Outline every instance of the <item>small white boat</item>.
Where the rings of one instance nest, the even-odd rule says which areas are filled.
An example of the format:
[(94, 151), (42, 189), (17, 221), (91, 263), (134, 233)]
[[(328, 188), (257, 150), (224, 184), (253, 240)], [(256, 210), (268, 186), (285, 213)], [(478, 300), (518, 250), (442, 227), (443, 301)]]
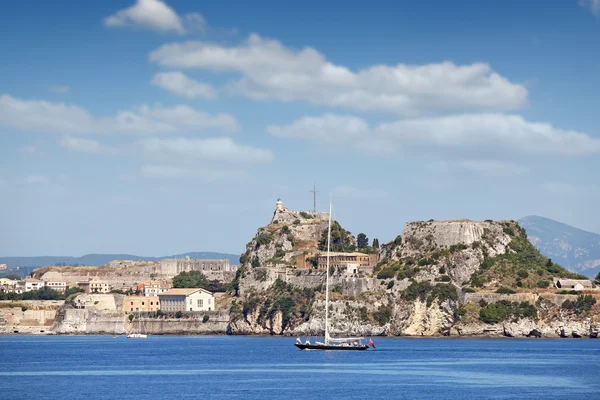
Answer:
[(145, 331), (141, 317), (138, 314), (138, 318), (136, 318), (137, 322), (137, 330), (127, 335), (127, 338), (136, 338), (140, 339), (143, 338), (147, 338), (148, 335), (144, 333), (141, 333)]
[(146, 334), (138, 333), (133, 333), (128, 335), (127, 334), (127, 338), (147, 338), (147, 336)]

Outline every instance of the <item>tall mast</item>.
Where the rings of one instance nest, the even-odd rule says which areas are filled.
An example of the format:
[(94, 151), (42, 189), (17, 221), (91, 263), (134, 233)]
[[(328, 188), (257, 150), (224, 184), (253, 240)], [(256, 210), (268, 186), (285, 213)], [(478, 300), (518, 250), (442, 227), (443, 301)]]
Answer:
[(316, 193), (320, 191), (317, 191), (316, 188), (316, 183), (314, 183), (313, 188), (313, 190), (309, 192), (313, 193), (313, 212), (317, 213), (316, 212)]
[(329, 218), (328, 227), (327, 251), (326, 274), (326, 292), (325, 315), (325, 335), (324, 339), (326, 345), (329, 343), (328, 317), (328, 315), (329, 282), (330, 257), (331, 226), (332, 204), (330, 200)]

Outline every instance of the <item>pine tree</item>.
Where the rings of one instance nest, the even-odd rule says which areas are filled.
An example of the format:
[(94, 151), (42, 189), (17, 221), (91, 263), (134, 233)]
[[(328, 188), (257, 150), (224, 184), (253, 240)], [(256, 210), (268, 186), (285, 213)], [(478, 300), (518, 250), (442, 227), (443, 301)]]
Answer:
[(379, 249), (379, 242), (377, 238), (374, 238), (373, 241), (372, 247), (375, 249)]
[(364, 249), (368, 247), (368, 240), (367, 236), (363, 233), (359, 233), (357, 236), (357, 247), (360, 249)]

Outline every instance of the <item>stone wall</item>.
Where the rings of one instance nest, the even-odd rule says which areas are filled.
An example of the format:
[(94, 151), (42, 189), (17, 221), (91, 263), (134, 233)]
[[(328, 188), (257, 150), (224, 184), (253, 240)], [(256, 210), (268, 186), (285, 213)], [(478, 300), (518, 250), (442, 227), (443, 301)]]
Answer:
[[(147, 334), (160, 335), (168, 334), (181, 335), (225, 334), (228, 332), (229, 320), (229, 315), (228, 311), (219, 311), (215, 312), (193, 313), (193, 315), (186, 312), (182, 318), (142, 318), (139, 323), (143, 328), (143, 332)], [(134, 318), (133, 322), (129, 323), (127, 328), (130, 333), (138, 326)], [(206, 314), (209, 318), (207, 322), (202, 322)]]
[(58, 309), (64, 304), (64, 301), (44, 301), (22, 300), (20, 301), (0, 301), (0, 333), (25, 333), (30, 334), (49, 333), (55, 321)]

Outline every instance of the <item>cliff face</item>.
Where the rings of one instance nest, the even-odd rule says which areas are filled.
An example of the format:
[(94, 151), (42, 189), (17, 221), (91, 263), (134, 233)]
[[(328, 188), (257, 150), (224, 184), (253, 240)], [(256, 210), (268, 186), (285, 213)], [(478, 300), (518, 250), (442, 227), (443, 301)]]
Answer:
[[(579, 296), (554, 294), (551, 289), (545, 289), (555, 276), (564, 276), (569, 273), (539, 254), (527, 241), (524, 231), (513, 221), (458, 221), (408, 222), (401, 236), (381, 248), (381, 261), (371, 272), (365, 271), (349, 276), (336, 270), (330, 278), (332, 294), (330, 301), (332, 335), (404, 335), (408, 336), (463, 335), (575, 337), (594, 336), (599, 328), (596, 315), (600, 315), (597, 304), (587, 311), (572, 309)], [(249, 263), (240, 280), (239, 308), (232, 313), (231, 332), (294, 335), (322, 335), (324, 328), (324, 272), (299, 270), (285, 263), (258, 265)], [(500, 295), (493, 291), (502, 286), (511, 287), (522, 293)], [(262, 255), (252, 250), (260, 241), (260, 231), (249, 245), (249, 256)], [(303, 291), (307, 301), (293, 302), (295, 289)], [(297, 307), (281, 307), (281, 301), (288, 299)], [(272, 224), (266, 228), (276, 232)], [(272, 256), (266, 253), (259, 260)], [(321, 236), (316, 230), (314, 240)], [(280, 291), (272, 291), (277, 284)], [(318, 230), (327, 229), (323, 224)]]
[(254, 238), (247, 244), (245, 253), (241, 256), (240, 263), (242, 268), (275, 266), (280, 265), (293, 265), (295, 255), (313, 253), (317, 251), (318, 242), (322, 234), (327, 229), (329, 214), (325, 213), (312, 213), (292, 211), (286, 209), (276, 210), (270, 222), (267, 226), (258, 229)]

